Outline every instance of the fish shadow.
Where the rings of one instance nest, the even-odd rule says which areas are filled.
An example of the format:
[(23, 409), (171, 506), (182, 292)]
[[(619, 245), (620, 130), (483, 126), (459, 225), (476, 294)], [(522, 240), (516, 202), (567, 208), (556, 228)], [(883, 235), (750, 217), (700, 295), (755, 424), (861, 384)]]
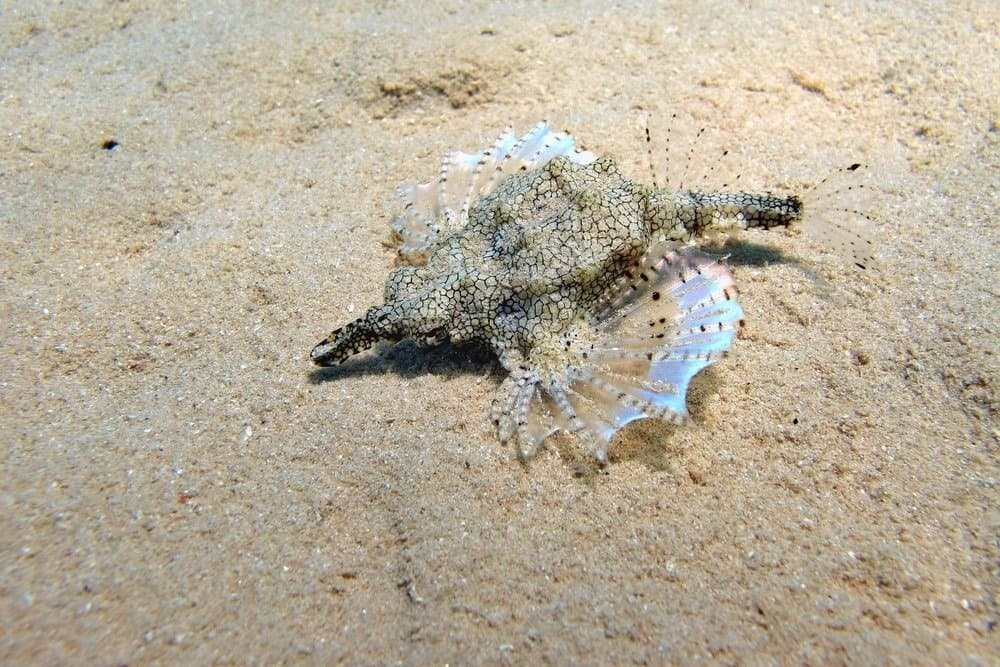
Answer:
[(818, 273), (816, 265), (810, 262), (788, 254), (774, 246), (749, 241), (745, 238), (735, 237), (730, 237), (719, 247), (709, 249), (709, 253), (720, 258), (725, 263), (734, 267), (765, 267), (773, 265), (786, 265), (794, 268), (814, 284), (820, 294), (829, 296), (831, 288), (827, 280)]
[(794, 258), (790, 257), (775, 246), (752, 242), (743, 238), (729, 237), (722, 246), (707, 249), (713, 255), (720, 255), (725, 258), (725, 263), (741, 266), (756, 266), (761, 267), (776, 264), (793, 264), (801, 267), (801, 262)]
[(475, 343), (455, 344), (447, 342), (432, 346), (422, 346), (409, 338), (394, 344), (388, 343), (379, 344), (374, 350), (350, 358), (336, 366), (314, 368), (309, 374), (310, 383), (316, 385), (349, 377), (393, 374), (408, 379), (428, 374), (436, 375), (449, 379), (465, 375), (496, 375), (499, 381), (501, 368), (496, 356), (486, 345)]

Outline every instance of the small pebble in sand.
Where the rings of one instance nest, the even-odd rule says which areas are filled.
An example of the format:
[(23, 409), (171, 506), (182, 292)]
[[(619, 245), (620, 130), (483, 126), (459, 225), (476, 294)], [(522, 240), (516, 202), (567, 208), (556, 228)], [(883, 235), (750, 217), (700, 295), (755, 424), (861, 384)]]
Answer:
[(611, 438), (624, 425), (647, 416), (681, 424), (687, 420), (686, 395), (691, 378), (727, 353), (744, 318), (731, 275), (724, 265), (689, 245), (711, 234), (743, 229), (803, 226), (844, 247), (858, 266), (871, 265), (868, 241), (841, 223), (802, 216), (806, 207), (800, 197), (725, 191), (717, 192), (659, 189), (625, 179), (613, 159), (578, 149), (569, 133), (553, 132), (544, 122), (520, 138), (508, 131), (481, 153), (448, 153), (434, 182), (400, 187), (406, 210), (393, 224), (402, 263), (387, 279), (384, 304), (372, 307), (362, 317), (332, 332), (312, 350), (311, 359), (320, 366), (336, 365), (378, 342), (412, 338), (425, 343), (481, 341), (491, 347), (508, 373), (494, 397), (492, 415), (501, 442), (515, 440), (520, 457), (531, 458), (550, 435), (561, 429), (574, 433), (597, 460), (605, 463)]

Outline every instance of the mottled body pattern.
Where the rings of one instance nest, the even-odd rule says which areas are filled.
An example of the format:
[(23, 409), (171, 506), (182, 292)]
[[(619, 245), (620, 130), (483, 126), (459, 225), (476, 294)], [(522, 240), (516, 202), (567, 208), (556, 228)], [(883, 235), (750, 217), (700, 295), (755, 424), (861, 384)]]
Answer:
[(728, 269), (685, 244), (713, 231), (794, 225), (802, 216), (799, 198), (744, 193), (659, 190), (625, 179), (613, 159), (578, 150), (570, 136), (541, 125), (519, 139), (507, 132), (481, 154), (449, 153), (435, 182), (400, 188), (407, 210), (394, 224), (404, 264), (393, 271), (386, 284), (384, 304), (371, 308), (363, 317), (335, 331), (313, 349), (311, 357), (319, 365), (334, 365), (382, 340), (394, 341), (409, 337), (426, 343), (480, 341), (490, 345), (509, 374), (499, 389), (491, 412), (502, 442), (516, 439), (520, 456), (529, 458), (549, 435), (561, 428), (577, 434), (596, 458), (604, 463), (613, 433), (636, 418), (653, 417), (680, 423), (687, 418), (685, 399), (690, 378), (729, 350), (743, 317)]

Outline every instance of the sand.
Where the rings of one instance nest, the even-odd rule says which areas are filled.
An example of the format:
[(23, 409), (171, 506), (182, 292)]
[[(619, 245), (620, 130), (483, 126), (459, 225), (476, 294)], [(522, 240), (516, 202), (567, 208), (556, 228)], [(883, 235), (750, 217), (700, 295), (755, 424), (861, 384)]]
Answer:
[[(442, 663), (996, 664), (1000, 659), (1000, 535), (997, 397), (1000, 15), (996, 3), (603, 3), (447, 3), (408, 10), (405, 3), (245, 3), (6, 2), (0, 21), (0, 118), (6, 149), (0, 157), (2, 364), (0, 374), (0, 661), (7, 664)], [(378, 301), (395, 256), (383, 243), (397, 207), (396, 183), (433, 178), (445, 148), (480, 149), (510, 123), (521, 132), (543, 118), (568, 129), (590, 150), (615, 155), (633, 178), (648, 180), (642, 118), (649, 117), (658, 147), (709, 128), (695, 144), (692, 171), (706, 171), (724, 146), (750, 186), (794, 192), (851, 160), (867, 161), (877, 173), (881, 273), (853, 271), (805, 236), (756, 235), (729, 243), (730, 264), (741, 289), (748, 324), (732, 355), (701, 376), (689, 398), (694, 424), (682, 429), (647, 422), (627, 430), (605, 469), (591, 466), (572, 437), (560, 437), (527, 466), (496, 441), (487, 413), (502, 371), (488, 354), (447, 347), (425, 351), (405, 342), (326, 373), (312, 369), (307, 352), (322, 336)]]

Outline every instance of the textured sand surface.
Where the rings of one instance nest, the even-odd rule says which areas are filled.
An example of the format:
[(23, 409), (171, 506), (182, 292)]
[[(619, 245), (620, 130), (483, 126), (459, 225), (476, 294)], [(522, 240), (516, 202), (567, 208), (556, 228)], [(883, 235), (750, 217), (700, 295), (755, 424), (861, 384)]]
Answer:
[[(1000, 560), (997, 267), (1000, 244), (1000, 11), (995, 3), (712, 3), (578, 2), (541, 4), (451, 3), (411, 10), (398, 3), (164, 3), (5, 3), (0, 22), (0, 118), (6, 149), (0, 156), (0, 341), (0, 663), (378, 663), (910, 663), (995, 664), (1000, 660)], [(433, 178), (445, 148), (480, 149), (508, 123), (523, 131), (542, 118), (568, 129), (591, 151), (614, 154), (634, 178), (647, 179), (642, 115), (676, 140), (709, 126), (695, 148), (696, 172), (727, 147), (747, 186), (798, 190), (851, 160), (867, 161), (880, 173), (881, 275), (853, 272), (803, 236), (754, 235), (728, 249), (749, 322), (732, 355), (701, 377), (689, 400), (697, 423), (682, 430), (644, 422), (625, 433), (609, 467), (596, 471), (565, 436), (525, 467), (497, 443), (486, 415), (500, 371), (489, 355), (401, 344), (328, 372), (311, 368), (307, 352), (323, 335), (378, 301), (394, 255), (382, 243), (397, 208), (396, 183)]]

